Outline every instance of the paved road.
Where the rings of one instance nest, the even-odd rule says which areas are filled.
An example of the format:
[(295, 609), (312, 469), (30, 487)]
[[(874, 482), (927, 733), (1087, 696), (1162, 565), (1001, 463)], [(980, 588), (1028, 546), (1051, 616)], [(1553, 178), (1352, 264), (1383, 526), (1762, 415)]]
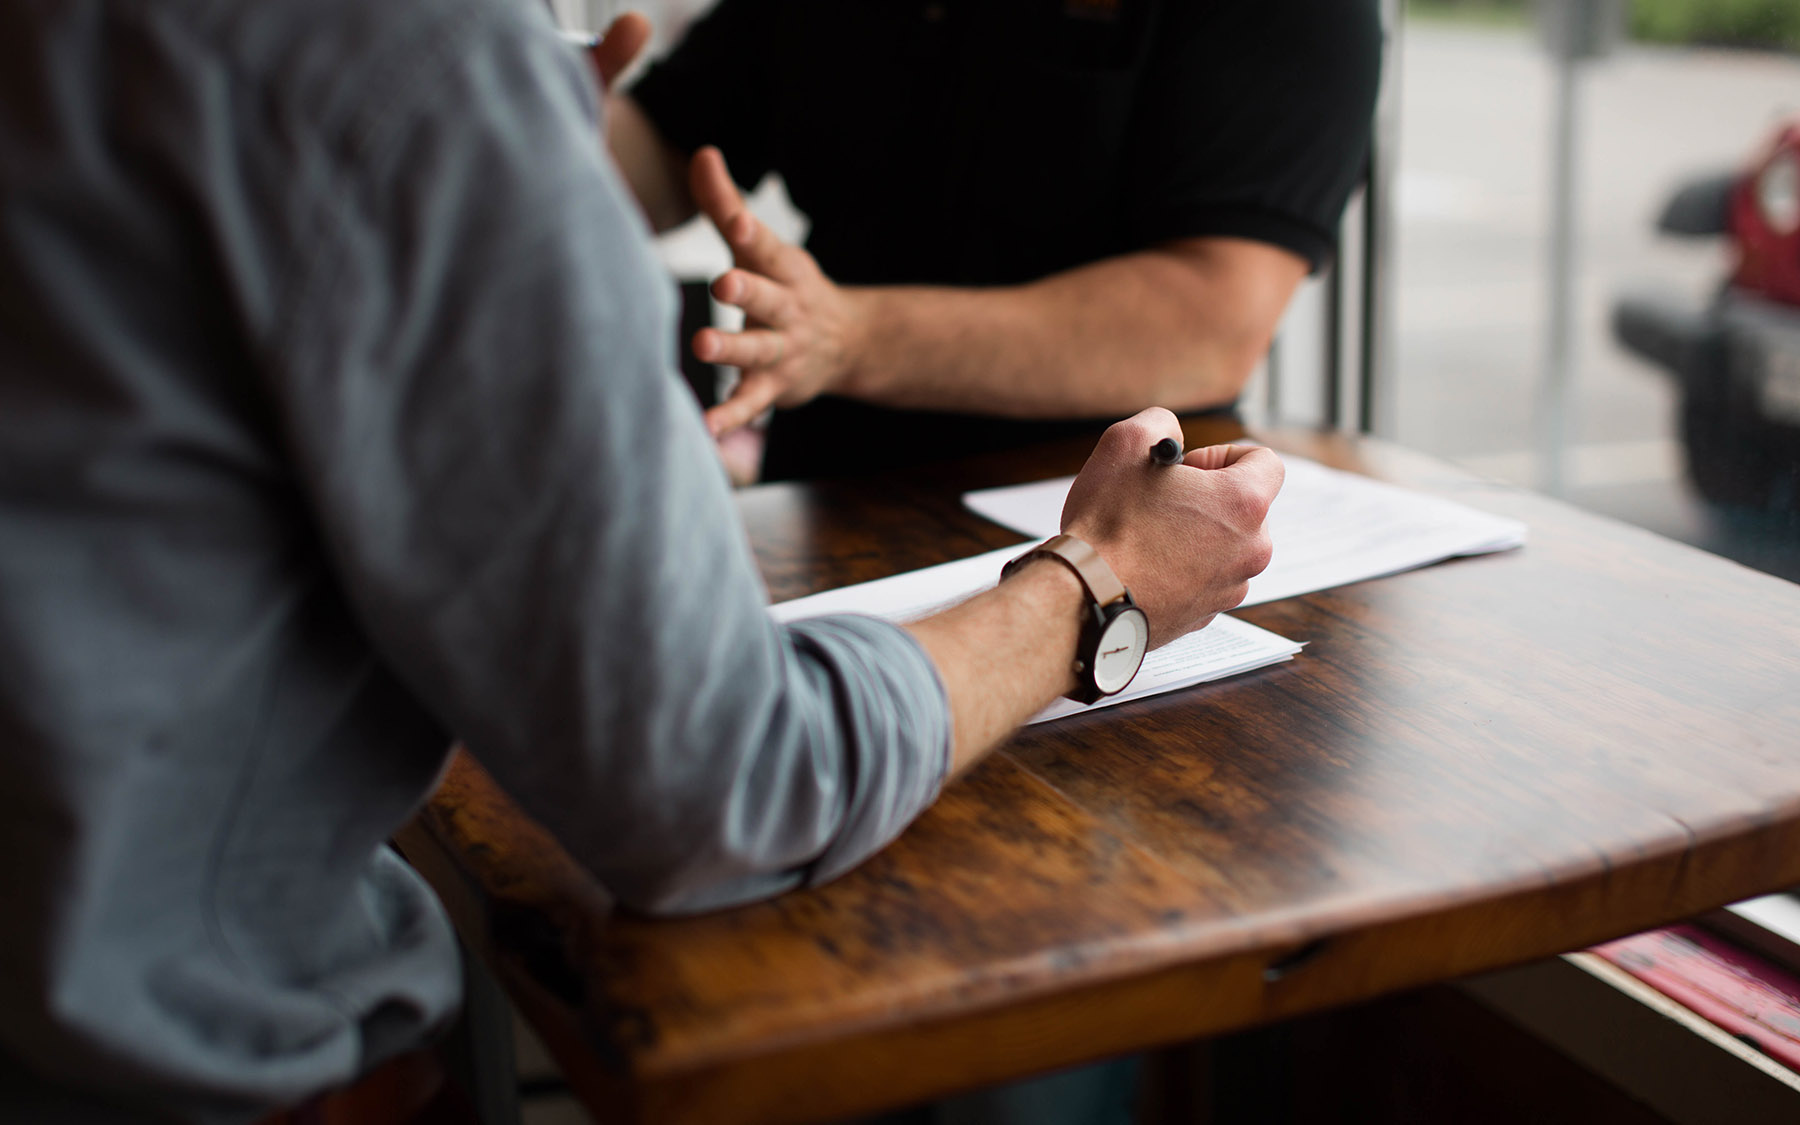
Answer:
[[(1396, 434), (1401, 441), (1528, 484), (1533, 477), (1534, 389), (1543, 365), (1545, 233), (1548, 224), (1549, 134), (1553, 87), (1551, 65), (1525, 33), (1414, 24), (1407, 27), (1402, 54), (1399, 213), (1396, 254), (1398, 312)], [(1746, 529), (1723, 524), (1693, 500), (1680, 478), (1680, 450), (1671, 437), (1674, 397), (1665, 380), (1615, 347), (1607, 331), (1608, 307), (1621, 289), (1649, 285), (1702, 297), (1728, 267), (1723, 247), (1657, 238), (1653, 220), (1671, 187), (1692, 171), (1736, 166), (1748, 157), (1782, 116), (1800, 112), (1800, 59), (1768, 54), (1632, 46), (1592, 67), (1583, 85), (1577, 385), (1571, 499), (1800, 577), (1800, 549), (1769, 540), (1770, 527)]]

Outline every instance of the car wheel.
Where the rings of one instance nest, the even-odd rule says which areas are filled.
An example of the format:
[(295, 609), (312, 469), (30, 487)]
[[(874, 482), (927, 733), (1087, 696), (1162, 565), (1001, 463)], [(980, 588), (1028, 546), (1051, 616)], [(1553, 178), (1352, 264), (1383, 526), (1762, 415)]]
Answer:
[(1800, 510), (1800, 435), (1719, 403), (1691, 393), (1683, 401), (1681, 426), (1690, 475), (1704, 499), (1720, 506), (1761, 510)]

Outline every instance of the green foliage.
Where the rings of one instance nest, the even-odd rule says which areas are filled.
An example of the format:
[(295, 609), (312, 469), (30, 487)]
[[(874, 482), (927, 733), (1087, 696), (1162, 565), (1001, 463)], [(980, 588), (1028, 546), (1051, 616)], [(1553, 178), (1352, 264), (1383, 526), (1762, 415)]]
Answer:
[[(1677, 44), (1746, 46), (1800, 51), (1800, 0), (1628, 0), (1632, 37), (1642, 41)], [(1531, 20), (1531, 0), (1406, 0), (1407, 17), (1479, 24), (1520, 26)], [(1540, 0), (1554, 4), (1564, 0)]]
[(1800, 0), (1631, 0), (1632, 33), (1639, 39), (1658, 42), (1740, 45), (1800, 50)]
[(1529, 18), (1528, 0), (1405, 0), (1407, 18), (1509, 27), (1524, 26)]

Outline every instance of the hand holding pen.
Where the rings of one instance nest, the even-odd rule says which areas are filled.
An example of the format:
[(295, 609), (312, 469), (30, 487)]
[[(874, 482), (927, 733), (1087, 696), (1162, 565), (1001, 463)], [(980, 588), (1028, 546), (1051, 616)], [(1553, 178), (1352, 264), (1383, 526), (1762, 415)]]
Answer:
[(1256, 446), (1212, 446), (1183, 453), (1178, 419), (1168, 411), (1154, 407), (1108, 429), (1069, 490), (1060, 529), (1091, 544), (1133, 594), (1149, 619), (1152, 647), (1204, 625), (1215, 614), (1237, 605), (1246, 594), (1248, 579), (1266, 566), (1271, 549), (1263, 523), (1284, 476), (1280, 460), (1271, 450)]
[(1151, 446), (1150, 457), (1155, 466), (1170, 467), (1180, 464), (1203, 469), (1221, 469), (1233, 464), (1250, 450), (1260, 447), (1234, 444), (1208, 446), (1184, 455), (1181, 439), (1166, 436)]

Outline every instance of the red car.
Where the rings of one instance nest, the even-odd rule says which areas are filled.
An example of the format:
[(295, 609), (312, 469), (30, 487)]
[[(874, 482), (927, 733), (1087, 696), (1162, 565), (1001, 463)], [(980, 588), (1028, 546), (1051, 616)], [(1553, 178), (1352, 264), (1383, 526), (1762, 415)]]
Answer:
[(1620, 343), (1674, 375), (1682, 390), (1682, 430), (1690, 473), (1703, 496), (1717, 504), (1773, 511), (1800, 511), (1800, 118), (1786, 124), (1746, 171), (1694, 181), (1678, 191), (1658, 221), (1664, 233), (1692, 237), (1730, 236), (1738, 258), (1732, 274), (1708, 308), (1695, 309), (1664, 298), (1637, 296), (1621, 299), (1614, 308), (1613, 330)]

